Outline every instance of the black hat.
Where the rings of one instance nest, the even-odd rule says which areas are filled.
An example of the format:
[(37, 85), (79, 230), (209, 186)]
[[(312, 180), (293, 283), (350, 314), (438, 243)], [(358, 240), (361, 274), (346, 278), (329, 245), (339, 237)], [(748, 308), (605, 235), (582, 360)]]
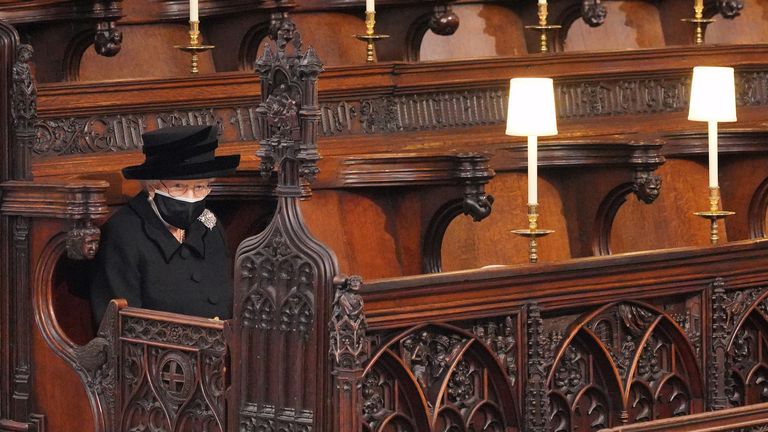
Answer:
[(125, 179), (153, 180), (174, 179), (199, 179), (223, 176), (234, 172), (240, 161), (240, 155), (220, 156), (214, 156), (215, 150), (218, 146), (217, 131), (213, 126), (181, 126), (164, 128), (142, 134), (144, 159), (144, 164), (124, 168), (122, 172)]

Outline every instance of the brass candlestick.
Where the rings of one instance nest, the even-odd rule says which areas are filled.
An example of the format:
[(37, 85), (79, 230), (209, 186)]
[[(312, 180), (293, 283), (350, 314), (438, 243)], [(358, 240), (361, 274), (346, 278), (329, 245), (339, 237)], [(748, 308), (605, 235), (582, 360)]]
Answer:
[(710, 187), (709, 202), (710, 200), (710, 210), (705, 212), (696, 212), (693, 214), (710, 220), (710, 240), (712, 245), (716, 245), (719, 239), (718, 232), (718, 220), (726, 218), (726, 217), (734, 214), (736, 212), (720, 210), (720, 191), (719, 187)]
[(694, 18), (689, 18), (681, 19), (681, 21), (690, 23), (695, 25), (695, 45), (702, 45), (704, 41), (704, 32), (707, 25), (712, 23), (716, 20), (712, 19), (707, 19), (703, 18), (703, 0), (695, 0), (694, 5)]
[(365, 22), (366, 26), (366, 34), (363, 35), (359, 34), (353, 36), (362, 41), (366, 42), (366, 50), (367, 54), (366, 61), (368, 63), (374, 63), (374, 42), (382, 39), (389, 38), (389, 35), (383, 34), (375, 34), (374, 30), (375, 22), (375, 11), (366, 11), (366, 18)]
[(529, 225), (528, 229), (521, 229), (511, 231), (515, 234), (529, 239), (529, 263), (538, 263), (537, 237), (543, 237), (554, 232), (554, 230), (538, 229), (537, 225), (538, 213), (538, 203), (528, 203), (528, 221)]
[(213, 45), (202, 45), (199, 28), (199, 21), (189, 21), (190, 25), (190, 29), (189, 33), (190, 37), (189, 41), (189, 45), (176, 45), (174, 47), (183, 51), (188, 52), (192, 54), (190, 72), (196, 75), (199, 71), (198, 67), (199, 61), (199, 53), (215, 48)]
[(547, 3), (538, 3), (538, 13), (539, 25), (533, 25), (525, 26), (526, 29), (533, 29), (541, 32), (540, 41), (540, 53), (546, 53), (549, 51), (548, 44), (548, 39), (547, 32), (556, 30), (562, 27), (559, 25), (547, 25), (548, 7)]

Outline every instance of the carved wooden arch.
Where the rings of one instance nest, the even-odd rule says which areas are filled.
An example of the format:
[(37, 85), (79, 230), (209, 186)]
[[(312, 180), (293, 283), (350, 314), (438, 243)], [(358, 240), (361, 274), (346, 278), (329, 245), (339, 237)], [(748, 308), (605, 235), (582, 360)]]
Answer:
[(34, 272), (32, 305), (36, 322), (43, 338), (52, 351), (74, 369), (82, 381), (86, 392), (95, 422), (95, 432), (112, 432), (116, 413), (117, 347), (117, 318), (119, 309), (128, 305), (124, 300), (115, 300), (110, 303), (95, 338), (85, 345), (80, 346), (71, 341), (61, 329), (55, 316), (51, 294), (54, 274), (60, 259), (66, 256), (66, 243), (67, 233), (60, 233), (52, 238), (43, 249)]
[[(563, 338), (554, 357), (547, 379), (547, 387), (552, 391), (554, 381), (560, 364), (566, 356), (571, 345), (581, 337), (583, 347), (609, 364), (612, 370), (609, 375), (618, 381), (614, 384), (621, 390), (621, 412), (630, 412), (630, 398), (635, 387), (638, 365), (651, 338), (660, 331), (666, 337), (676, 346), (683, 348), (676, 351), (684, 359), (682, 368), (689, 378), (687, 385), (680, 377), (678, 370), (669, 371), (656, 387), (656, 391), (652, 393), (648, 387), (647, 391), (656, 401), (664, 387), (674, 379), (682, 383), (689, 392), (689, 402), (704, 400), (704, 387), (702, 377), (692, 345), (678, 324), (668, 315), (654, 306), (639, 301), (624, 301), (610, 303), (583, 315), (569, 326), (568, 334)], [(587, 325), (602, 313), (621, 304), (640, 307), (657, 315), (648, 323), (641, 337), (634, 347), (631, 356), (632, 362), (623, 377), (619, 370), (619, 366), (611, 355), (611, 351), (599, 337)], [(689, 404), (688, 413), (701, 409), (701, 403)], [(574, 398), (572, 403), (575, 408), (578, 399)]]
[[(498, 417), (496, 423), (502, 431), (519, 425), (519, 413), (509, 380), (499, 360), (477, 336), (463, 329), (445, 323), (425, 323), (407, 329), (387, 339), (371, 357), (363, 373), (363, 382), (374, 372), (380, 362), (385, 362), (389, 365), (399, 364), (399, 369), (393, 371), (406, 378), (407, 386), (418, 391), (416, 395), (411, 395), (411, 406), (421, 406), (428, 411), (418, 415), (426, 415), (428, 419), (428, 429), (416, 429), (425, 432), (435, 430), (440, 420), (445, 418), (464, 419), (470, 426), (474, 415), (484, 409), (496, 410)], [(425, 377), (418, 375), (407, 366), (406, 362), (392, 347), (405, 342), (411, 338), (422, 338), (422, 331), (432, 337), (426, 344), (439, 344), (438, 338), (446, 342), (449, 338), (446, 334), (464, 339), (454, 339), (448, 358), (449, 363), (437, 382), (424, 386), (418, 382)], [(455, 378), (466, 372), (468, 359), (479, 363), (489, 375), (488, 381), (499, 402), (488, 400), (481, 400), (471, 407), (469, 415), (463, 415), (453, 407), (440, 404), (445, 400), (449, 387), (456, 388)], [(362, 406), (369, 406), (370, 394)], [(379, 421), (376, 431), (381, 430), (383, 423)], [(375, 417), (375, 413), (365, 411), (367, 415)], [(393, 373), (392, 380), (399, 382)], [(461, 430), (465, 430), (463, 426), (455, 426)], [(428, 373), (425, 368), (421, 373)], [(363, 393), (366, 397), (366, 388)]]
[(94, 43), (95, 30), (89, 29), (80, 32), (73, 37), (69, 42), (65, 50), (63, 61), (63, 69), (65, 80), (70, 81), (78, 81), (81, 63), (83, 57), (85, 53)]
[(437, 273), (442, 272), (442, 246), (446, 231), (455, 218), (464, 213), (463, 199), (459, 198), (449, 201), (439, 208), (430, 222), (424, 237), (423, 248), (423, 273)]
[[(380, 395), (375, 394), (377, 388), (385, 385), (392, 386), (389, 390), (391, 395), (393, 387), (397, 389), (395, 393), (402, 395), (405, 408), (405, 412), (393, 412), (385, 416), (378, 425), (376, 430), (405, 423), (411, 426), (415, 431), (430, 430), (429, 408), (425, 397), (419, 389), (415, 378), (409, 369), (395, 353), (388, 349), (381, 351), (377, 358), (377, 362), (370, 363), (371, 367), (364, 375), (362, 382), (362, 394), (365, 401), (363, 408), (365, 414), (371, 413), (384, 408), (384, 398), (379, 399)], [(374, 432), (376, 425), (364, 423), (363, 430), (367, 432)], [(410, 379), (400, 382), (395, 378), (398, 373), (404, 373)], [(373, 370), (373, 365), (379, 365), (385, 370), (381, 371)]]
[(768, 177), (766, 177), (755, 190), (750, 201), (748, 212), (748, 222), (750, 238), (753, 239), (766, 237), (766, 229), (765, 231), (766, 218), (768, 215)]
[(747, 321), (749, 317), (758, 307), (764, 300), (768, 299), (768, 288), (755, 297), (749, 304), (737, 318), (738, 318), (734, 323), (732, 331), (728, 335), (726, 347), (727, 351), (731, 349), (736, 335), (745, 322)]
[(622, 184), (611, 190), (601, 203), (596, 216), (592, 236), (592, 247), (593, 255), (598, 256), (611, 255), (612, 253), (610, 245), (611, 233), (615, 218), (620, 208), (626, 201), (628, 195), (634, 190), (634, 184), (630, 182)]
[(638, 199), (646, 204), (651, 204), (658, 196), (661, 178), (655, 174), (640, 171), (636, 173), (634, 181), (623, 183), (611, 190), (599, 205), (593, 227), (591, 244), (593, 255), (598, 256), (612, 255), (610, 243), (611, 235), (615, 218), (622, 205), (626, 202), (629, 195), (634, 193)]
[(246, 32), (241, 41), (238, 53), (238, 70), (243, 71), (250, 71), (254, 69), (254, 63), (257, 57), (258, 50), (261, 44), (269, 35), (270, 23), (268, 22), (262, 22), (253, 26)]
[[(729, 383), (728, 388), (730, 392), (729, 399), (730, 404), (734, 406), (740, 406), (748, 404), (764, 402), (768, 391), (768, 317), (757, 308), (753, 308), (750, 312), (745, 314), (740, 326), (734, 331), (727, 349), (728, 356), (726, 376)], [(754, 328), (757, 334), (751, 334), (747, 331), (750, 326)]]
[(409, 26), (406, 33), (405, 43), (406, 49), (406, 61), (418, 62), (420, 59), (420, 50), (423, 39), (429, 29), (428, 25), (431, 16), (431, 12), (427, 12), (417, 17)]
[(572, 24), (582, 17), (581, 4), (579, 1), (568, 5), (560, 12), (551, 24), (562, 26), (559, 30), (555, 32), (549, 43), (552, 50), (556, 52), (560, 52), (564, 51), (565, 43)]

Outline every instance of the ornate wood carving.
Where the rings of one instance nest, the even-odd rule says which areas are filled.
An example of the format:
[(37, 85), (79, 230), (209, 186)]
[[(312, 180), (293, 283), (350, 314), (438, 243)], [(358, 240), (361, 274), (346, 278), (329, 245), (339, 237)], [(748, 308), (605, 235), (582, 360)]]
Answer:
[[(471, 216), (478, 223), (490, 214), (494, 197), (485, 193), (484, 185), (496, 174), (488, 165), (489, 156), (476, 153), (465, 153), (454, 156), (424, 157), (396, 157), (355, 159), (347, 160), (340, 176), (344, 185), (359, 187), (364, 186), (383, 186), (425, 184), (431, 185), (452, 184), (463, 186), (465, 196), (447, 202), (435, 213), (424, 235), (423, 244), (424, 268), (426, 272), (439, 272), (441, 267), (441, 247), (444, 234), (453, 219), (462, 214)], [(403, 164), (412, 165), (411, 169), (403, 168)], [(397, 175), (392, 174), (396, 169)]]
[(119, 371), (121, 414), (118, 424), (120, 430), (142, 430), (149, 429), (173, 431), (205, 430), (223, 432), (227, 430), (225, 426), (225, 364), (226, 346), (222, 332), (223, 322), (198, 318), (182, 317), (176, 322), (166, 320), (169, 314), (154, 313), (149, 316), (128, 308), (121, 312), (121, 363)]
[[(504, 431), (518, 426), (512, 381), (507, 374), (505, 365), (500, 364), (498, 351), (510, 350), (515, 346), (514, 335), (505, 329), (503, 334), (484, 333), (489, 329), (499, 330), (499, 324), (494, 321), (477, 323), (473, 328), (474, 334), (449, 325), (417, 325), (388, 338), (378, 346), (365, 370), (363, 381), (363, 431), (407, 430), (428, 432), (449, 430), (462, 431), (482, 430)], [(502, 356), (515, 356), (511, 351), (503, 351)]]
[(547, 382), (548, 371), (551, 364), (548, 360), (551, 354), (548, 349), (548, 345), (543, 334), (543, 322), (539, 305), (531, 302), (526, 308), (527, 318), (526, 322), (527, 334), (527, 379), (525, 383), (525, 409), (524, 418), (526, 431), (535, 432), (547, 432), (551, 429), (550, 416), (551, 408), (547, 388)]
[(429, 29), (435, 34), (443, 36), (449, 36), (455, 33), (460, 24), (459, 17), (452, 10), (449, 4), (441, 4), (439, 3), (434, 6), (432, 14), (429, 19), (428, 24)]
[[(285, 16), (277, 30), (276, 44), (268, 46), (255, 65), (261, 77), (262, 101), (256, 110), (260, 145), (261, 173), (268, 176), (277, 171), (277, 209), (268, 227), (257, 236), (248, 238), (240, 244), (235, 260), (235, 304), (231, 350), (236, 361), (232, 366), (233, 385), (228, 422), (240, 431), (280, 430), (311, 431), (331, 430), (327, 399), (331, 386), (329, 323), (331, 318), (333, 278), (337, 273), (337, 265), (331, 252), (310, 235), (303, 221), (298, 201), (303, 195), (302, 188), (318, 173), (316, 137), (320, 113), (317, 104), (317, 81), (322, 65), (312, 50), (302, 52), (300, 36), (289, 17)], [(354, 294), (343, 297), (353, 303)]]
[(518, 375), (518, 361), (517, 357), (518, 347), (518, 343), (515, 336), (516, 326), (512, 316), (507, 316), (501, 324), (494, 321), (489, 321), (473, 326), (473, 332), (477, 339), (484, 343), (489, 350), (495, 354), (500, 364), (504, 367), (511, 385), (516, 386)]
[[(280, 160), (287, 157), (297, 160), (302, 178), (311, 181), (316, 175), (318, 171), (316, 163), (319, 158), (315, 143), (316, 128), (320, 115), (316, 86), (318, 77), (322, 70), (322, 64), (311, 47), (305, 52), (301, 52), (301, 37), (292, 21), (286, 17), (280, 22), (280, 26), (276, 33), (276, 53), (272, 52), (271, 45), (266, 45), (263, 56), (256, 60), (255, 67), (261, 78), (263, 101), (256, 110), (257, 120), (260, 127), (260, 148), (256, 155), (260, 156), (262, 173), (268, 176)], [(293, 47), (286, 51), (289, 43)]]
[(607, 15), (607, 10), (604, 5), (602, 5), (600, 0), (582, 0), (581, 13), (582, 19), (591, 27), (597, 27), (603, 24)]
[(113, 301), (109, 305), (97, 332), (97, 336), (84, 346), (75, 346), (73, 350), (74, 364), (76, 369), (83, 379), (94, 407), (94, 414), (97, 419), (97, 430), (104, 431), (113, 431), (116, 425), (115, 420), (118, 413), (118, 384), (119, 362), (119, 311), (127, 305), (124, 301)]
[(114, 56), (121, 50), (122, 36), (122, 32), (117, 29), (116, 22), (122, 15), (122, 0), (96, 0), (93, 7), (103, 18), (96, 24), (96, 31), (94, 39), (94, 47), (97, 54), (108, 57)]
[(740, 15), (742, 10), (744, 6), (744, 0), (717, 0), (717, 7), (719, 12), (724, 18), (728, 19), (732, 19)]
[(29, 63), (32, 58), (33, 48), (29, 45), (23, 44), (18, 46), (16, 57), (13, 67), (12, 81), (13, 85), (11, 104), (12, 124), (15, 136), (15, 145), (13, 161), (16, 174), (13, 178), (20, 179), (27, 179), (31, 178), (30, 151), (35, 141), (34, 124), (37, 120), (36, 99), (37, 92), (31, 72)]
[(76, 223), (74, 228), (68, 232), (66, 248), (67, 248), (67, 255), (70, 259), (81, 260), (95, 258), (98, 249), (100, 238), (100, 229), (94, 226), (89, 221), (85, 223)]
[(338, 415), (334, 416), (334, 429), (343, 432), (357, 432), (362, 424), (361, 414), (366, 410), (379, 410), (381, 396), (364, 406), (362, 402), (362, 383), (363, 365), (368, 356), (369, 344), (366, 334), (367, 325), (363, 309), (364, 305), (358, 292), (363, 280), (358, 276), (353, 276), (346, 279), (336, 278), (334, 282), (336, 294), (332, 306), (330, 325), (330, 354), (333, 365), (332, 373), (334, 377), (334, 402)]

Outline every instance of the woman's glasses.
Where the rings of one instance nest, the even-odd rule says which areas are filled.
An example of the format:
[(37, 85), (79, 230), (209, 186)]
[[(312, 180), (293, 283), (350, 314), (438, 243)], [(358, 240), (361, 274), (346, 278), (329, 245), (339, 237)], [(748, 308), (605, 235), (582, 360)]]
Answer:
[(186, 194), (191, 189), (194, 197), (199, 198), (207, 196), (211, 190), (210, 184), (203, 184), (175, 183), (167, 184), (161, 181), (161, 183), (172, 197), (180, 197)]

